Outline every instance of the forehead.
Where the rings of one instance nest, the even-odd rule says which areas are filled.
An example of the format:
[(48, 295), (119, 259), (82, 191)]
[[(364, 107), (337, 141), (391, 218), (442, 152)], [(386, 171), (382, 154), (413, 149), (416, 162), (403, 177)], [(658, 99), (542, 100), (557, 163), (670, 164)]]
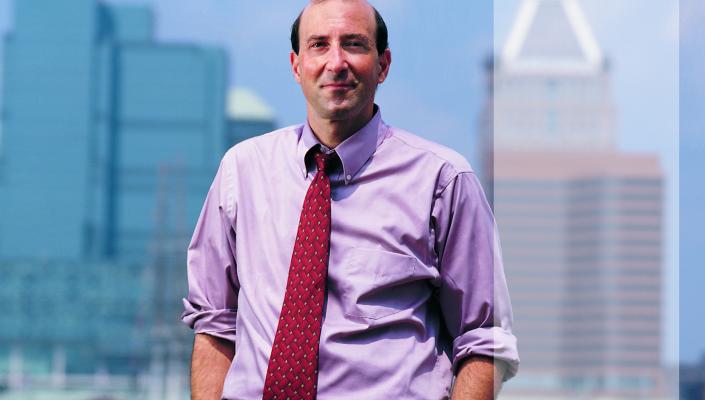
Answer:
[(362, 34), (372, 36), (375, 29), (375, 21), (374, 12), (371, 6), (367, 3), (363, 1), (351, 0), (329, 0), (310, 3), (303, 12), (300, 24), (300, 33), (303, 38), (313, 35), (348, 34)]

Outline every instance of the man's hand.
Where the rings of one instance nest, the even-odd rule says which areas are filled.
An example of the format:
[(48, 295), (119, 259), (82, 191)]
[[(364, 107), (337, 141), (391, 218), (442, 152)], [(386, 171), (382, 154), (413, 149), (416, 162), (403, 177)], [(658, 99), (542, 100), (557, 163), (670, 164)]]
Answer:
[(221, 400), (225, 377), (231, 364), (234, 354), (235, 349), (232, 343), (228, 341), (205, 334), (196, 334), (192, 356), (191, 375), (191, 396), (192, 400)]
[(500, 389), (504, 374), (505, 364), (500, 361), (495, 363), (491, 358), (480, 356), (472, 356), (465, 361), (461, 366), (455, 381), (452, 394), (452, 400), (490, 400), (496, 398)]

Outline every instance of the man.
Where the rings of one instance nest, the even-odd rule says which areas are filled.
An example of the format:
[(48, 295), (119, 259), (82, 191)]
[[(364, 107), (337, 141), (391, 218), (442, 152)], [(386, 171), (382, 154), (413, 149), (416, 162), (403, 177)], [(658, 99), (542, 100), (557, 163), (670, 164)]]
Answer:
[(325, 0), (311, 2), (302, 12), (292, 28), (291, 69), (307, 101), (307, 124), (282, 129), (237, 144), (224, 156), (195, 229), (188, 255), (189, 294), (182, 319), (196, 331), (192, 364), (192, 395), (194, 399), (437, 399), (450, 397), (452, 376), (457, 374), (452, 392), (453, 399), (491, 399), (502, 381), (514, 375), (518, 362), (515, 339), (511, 332), (511, 311), (495, 235), (494, 222), (477, 179), (465, 160), (455, 152), (383, 123), (374, 99), (376, 88), (386, 79), (391, 63), (386, 27), (376, 10), (362, 0)]

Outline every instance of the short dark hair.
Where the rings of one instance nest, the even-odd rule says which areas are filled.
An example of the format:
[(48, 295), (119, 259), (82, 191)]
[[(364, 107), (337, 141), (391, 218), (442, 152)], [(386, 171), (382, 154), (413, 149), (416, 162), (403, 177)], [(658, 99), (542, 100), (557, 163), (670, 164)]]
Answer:
[[(376, 26), (375, 38), (377, 50), (380, 55), (388, 48), (388, 30), (386, 24), (381, 15), (376, 8), (373, 7), (375, 16)], [(302, 10), (293, 23), (291, 29), (291, 34), (290, 38), (291, 42), (292, 50), (298, 55), (300, 48), (299, 27), (301, 18), (303, 14)]]

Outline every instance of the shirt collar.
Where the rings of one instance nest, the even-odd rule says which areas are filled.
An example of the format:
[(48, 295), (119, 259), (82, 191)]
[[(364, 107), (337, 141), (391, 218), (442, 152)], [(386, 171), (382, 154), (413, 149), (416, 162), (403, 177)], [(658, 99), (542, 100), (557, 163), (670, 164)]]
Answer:
[[(346, 184), (350, 182), (376, 150), (379, 142), (380, 129), (382, 124), (381, 113), (379, 107), (375, 105), (376, 110), (371, 120), (363, 127), (341, 143), (334, 149), (341, 161), (344, 179)], [(312, 148), (320, 144), (319, 140), (315, 136), (308, 122), (303, 127), (301, 135), (298, 143), (297, 154), (297, 159), (304, 178), (307, 176), (306, 155)]]

